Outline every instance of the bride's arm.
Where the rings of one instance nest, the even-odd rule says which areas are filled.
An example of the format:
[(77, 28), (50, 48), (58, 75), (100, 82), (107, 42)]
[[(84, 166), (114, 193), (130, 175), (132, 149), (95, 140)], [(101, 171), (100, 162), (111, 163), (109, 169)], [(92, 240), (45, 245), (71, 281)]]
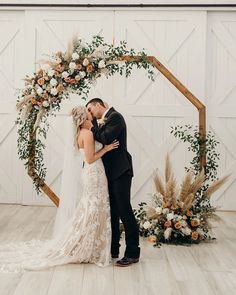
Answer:
[(104, 154), (113, 149), (118, 148), (119, 144), (118, 140), (108, 145), (106, 145), (102, 148), (99, 151), (95, 152), (95, 143), (94, 139), (93, 134), (92, 132), (88, 130), (84, 135), (84, 148), (86, 161), (90, 164), (94, 162), (103, 156)]

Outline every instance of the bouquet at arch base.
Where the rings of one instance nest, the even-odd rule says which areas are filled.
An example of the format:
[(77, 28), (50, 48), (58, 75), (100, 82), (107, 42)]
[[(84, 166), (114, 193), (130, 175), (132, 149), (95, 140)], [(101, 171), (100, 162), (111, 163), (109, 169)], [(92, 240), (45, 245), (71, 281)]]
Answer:
[(196, 177), (191, 170), (187, 172), (179, 189), (178, 188), (170, 162), (167, 154), (165, 169), (165, 180), (164, 182), (157, 172), (154, 173), (154, 182), (156, 191), (153, 195), (153, 205), (148, 205), (143, 202), (139, 204), (139, 208), (134, 210), (135, 216), (139, 225), (140, 235), (147, 238), (155, 246), (159, 246), (164, 243), (188, 245), (200, 243), (202, 241), (211, 240), (215, 239), (208, 219), (214, 215), (215, 209), (210, 203), (210, 196), (225, 183), (229, 176), (225, 176), (215, 181), (208, 186), (204, 186), (205, 176), (203, 168)]

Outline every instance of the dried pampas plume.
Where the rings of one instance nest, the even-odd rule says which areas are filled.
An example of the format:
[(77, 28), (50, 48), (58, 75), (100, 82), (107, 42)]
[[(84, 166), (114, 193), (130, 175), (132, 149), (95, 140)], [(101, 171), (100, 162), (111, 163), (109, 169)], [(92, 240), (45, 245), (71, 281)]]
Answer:
[(203, 167), (201, 171), (199, 174), (195, 179), (191, 185), (190, 190), (189, 189), (190, 193), (192, 193), (194, 196), (198, 190), (202, 185), (205, 180), (205, 176), (204, 169)]
[(195, 199), (195, 195), (192, 193), (190, 193), (186, 198), (183, 205), (182, 210), (182, 212), (185, 212), (191, 208), (194, 200)]
[(37, 127), (38, 127), (45, 112), (45, 109), (43, 108), (41, 108), (38, 113), (36, 119), (33, 129), (33, 131), (35, 131)]
[(65, 58), (68, 62), (70, 60), (75, 48), (77, 43), (77, 39), (78, 39), (76, 34), (74, 34), (73, 38), (68, 42), (68, 46), (65, 54)]
[(169, 153), (168, 152), (166, 158), (165, 173), (165, 177), (166, 183), (168, 182), (172, 174), (172, 169), (169, 157)]
[(164, 201), (167, 202), (172, 203), (172, 200), (174, 200), (176, 195), (176, 181), (172, 173), (171, 174), (171, 175), (167, 183), (166, 182), (165, 196)]
[(157, 173), (157, 171), (155, 171), (154, 176), (154, 182), (157, 192), (161, 194), (163, 198), (165, 195), (165, 191), (164, 186), (160, 177)]
[(23, 109), (21, 108), (28, 103), (31, 98), (33, 98), (33, 95), (31, 94), (29, 95), (25, 95), (23, 99), (19, 101), (16, 105), (17, 110)]
[(189, 171), (186, 175), (182, 183), (180, 194), (180, 201), (184, 202), (184, 201), (187, 196), (189, 192), (190, 187), (192, 182), (193, 175), (192, 171)]
[(33, 107), (32, 104), (29, 103), (25, 105), (21, 112), (21, 120), (25, 121), (28, 116), (28, 115), (32, 108)]
[(204, 194), (205, 197), (210, 198), (212, 194), (222, 186), (228, 179), (230, 175), (227, 175), (213, 182), (208, 188)]

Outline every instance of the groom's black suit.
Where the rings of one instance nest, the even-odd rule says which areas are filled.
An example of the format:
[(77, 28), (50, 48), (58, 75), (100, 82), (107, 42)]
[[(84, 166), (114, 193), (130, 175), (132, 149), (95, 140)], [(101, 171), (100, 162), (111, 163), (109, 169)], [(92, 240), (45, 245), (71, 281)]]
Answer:
[(123, 223), (125, 230), (126, 244), (125, 257), (138, 258), (140, 254), (139, 241), (139, 233), (138, 228), (130, 202), (130, 196), (131, 180), (133, 175), (132, 158), (127, 149), (127, 133), (125, 120), (122, 115), (113, 108), (110, 108), (105, 117), (105, 122), (102, 126), (98, 127), (96, 120), (94, 120), (92, 129), (95, 139), (105, 145), (112, 143), (115, 139), (119, 141), (119, 148), (113, 150), (105, 154), (102, 158), (108, 180), (108, 185), (110, 198), (111, 212), (112, 237), (111, 252), (113, 254), (119, 254), (119, 249), (120, 232), (119, 229), (119, 217)]

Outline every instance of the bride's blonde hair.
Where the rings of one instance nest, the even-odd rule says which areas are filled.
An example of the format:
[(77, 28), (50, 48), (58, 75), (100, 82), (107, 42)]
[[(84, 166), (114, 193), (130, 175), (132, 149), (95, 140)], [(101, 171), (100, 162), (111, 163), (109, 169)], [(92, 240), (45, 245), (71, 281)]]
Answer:
[(77, 142), (79, 134), (80, 128), (81, 125), (86, 121), (87, 117), (87, 112), (86, 107), (82, 106), (76, 106), (78, 107), (74, 107), (71, 112), (71, 116), (72, 116), (74, 124), (74, 135), (75, 133), (74, 142), (76, 147), (78, 147), (78, 142)]

